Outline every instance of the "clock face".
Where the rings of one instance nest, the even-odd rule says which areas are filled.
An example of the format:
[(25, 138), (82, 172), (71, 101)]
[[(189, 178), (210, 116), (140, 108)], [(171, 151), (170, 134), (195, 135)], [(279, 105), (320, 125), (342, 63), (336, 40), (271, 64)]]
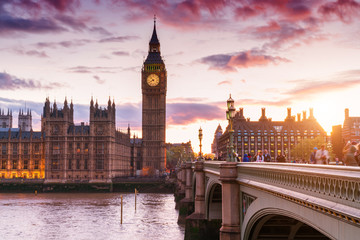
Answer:
[(159, 83), (159, 76), (155, 74), (150, 74), (147, 78), (147, 82), (149, 86), (157, 86)]

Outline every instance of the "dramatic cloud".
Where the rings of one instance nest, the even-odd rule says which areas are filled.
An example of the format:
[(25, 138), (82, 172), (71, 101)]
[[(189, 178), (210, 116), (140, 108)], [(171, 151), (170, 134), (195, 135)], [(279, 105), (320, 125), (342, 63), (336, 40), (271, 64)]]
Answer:
[(98, 33), (102, 35), (111, 35), (111, 33), (109, 31), (102, 27), (92, 27), (88, 29), (90, 30), (88, 31)]
[(36, 47), (41, 48), (53, 48), (62, 47), (67, 48), (84, 46), (85, 45), (92, 42), (91, 40), (85, 39), (75, 39), (73, 40), (64, 41), (56, 42), (39, 42), (35, 44)]
[(341, 72), (329, 78), (332, 80), (322, 80), (324, 81), (306, 79), (289, 81), (289, 83), (295, 84), (296, 86), (289, 90), (283, 91), (277, 94), (277, 98), (273, 98), (271, 101), (267, 100), (257, 99), (243, 99), (237, 100), (243, 105), (270, 106), (291, 106), (295, 102), (306, 99), (310, 99), (317, 96), (324, 94), (324, 95), (328, 94), (332, 92), (338, 92), (346, 89), (358, 87), (360, 84), (360, 70), (352, 70)]
[(191, 123), (198, 120), (205, 120), (224, 119), (224, 112), (221, 108), (214, 104), (208, 103), (168, 103), (167, 106), (167, 123), (171, 125), (183, 125)]
[(101, 43), (116, 42), (121, 42), (135, 40), (140, 39), (139, 37), (135, 36), (119, 36), (117, 37), (113, 37), (101, 39), (99, 42)]
[(296, 97), (305, 98), (311, 96), (317, 95), (320, 93), (328, 93), (334, 91), (340, 91), (344, 89), (350, 88), (355, 86), (360, 85), (360, 76), (359, 79), (354, 80), (334, 81), (309, 82), (305, 83), (294, 89), (287, 92), (285, 93), (287, 94), (293, 96), (291, 97)]
[(111, 67), (94, 67), (80, 66), (76, 66), (78, 67), (73, 67), (66, 69), (67, 71), (75, 73), (115, 73), (120, 70), (121, 70), (121, 68)]
[[(58, 24), (59, 21), (68, 25), (71, 24), (70, 17), (60, 17), (56, 20), (51, 15), (51, 13), (62, 13), (68, 11), (72, 11), (79, 6), (79, 0), (37, 0), (39, 1), (27, 0), (18, 1), (12, 0), (0, 1), (0, 34), (16, 32), (42, 33), (51, 32), (57, 32), (66, 30), (64, 27)], [(42, 15), (41, 18), (37, 16)]]
[(59, 15), (55, 16), (55, 19), (65, 25), (72, 28), (72, 29), (77, 30), (82, 30), (87, 29), (87, 27), (84, 22), (76, 19), (70, 16), (64, 15)]
[(33, 19), (15, 18), (13, 17), (5, 14), (1, 14), (0, 17), (0, 34), (5, 33), (12, 32), (10, 31), (31, 32), (35, 33), (52, 32), (63, 31), (66, 30), (62, 27), (57, 25), (53, 20), (44, 18), (31, 20)]
[(352, 21), (354, 17), (358, 17), (360, 16), (359, 11), (360, 13), (360, 3), (356, 1), (352, 0), (338, 0), (335, 2), (330, 2), (326, 3), (319, 8), (319, 12), (325, 16), (327, 18), (334, 16), (338, 17), (341, 21), (346, 22), (352, 22)]
[(0, 90), (7, 90), (28, 89), (53, 89), (63, 87), (63, 85), (59, 83), (51, 83), (46, 85), (42, 85), (39, 81), (30, 80), (20, 79), (14, 76), (12, 76), (6, 73), (0, 73)]
[[(50, 6), (51, 6), (57, 10), (61, 12), (70, 11), (74, 11), (74, 9), (78, 7), (80, 5), (80, 1), (78, 0), (41, 0), (43, 1), (38, 1), (41, 2), (46, 3)], [(40, 2), (39, 4), (41, 4)]]
[(90, 32), (99, 33), (102, 35), (111, 35), (111, 33), (104, 28), (99, 26), (88, 27), (86, 23), (91, 20), (92, 16), (87, 16), (77, 17), (75, 13), (80, 7), (80, 0), (7, 0), (5, 1), (0, 1), (0, 34), (7, 34), (11, 35), (15, 33), (47, 33), (73, 30), (76, 31), (83, 31), (85, 30)]
[(128, 52), (120, 51), (116, 51), (111, 53), (114, 55), (119, 56), (129, 56), (129, 53)]
[(17, 53), (17, 54), (30, 56), (42, 58), (48, 58), (49, 56), (43, 51), (31, 50), (27, 51), (23, 49), (19, 48), (14, 49), (12, 50)]
[(103, 84), (107, 81), (105, 80), (100, 78), (99, 76), (95, 75), (93, 77), (96, 81), (98, 84)]
[(224, 80), (226, 81), (222, 81), (218, 83), (219, 87), (221, 85), (231, 85), (232, 83), (232, 81), (230, 80)]
[(281, 62), (289, 62), (290, 60), (281, 57), (262, 54), (261, 52), (255, 50), (247, 51), (231, 54), (221, 54), (208, 56), (203, 58), (199, 60), (201, 63), (209, 65), (209, 69), (216, 70), (227, 72), (232, 71), (236, 71), (237, 68), (247, 68), (252, 67), (265, 66), (269, 64), (277, 64)]
[[(322, 31), (324, 25), (335, 17), (339, 18), (346, 23), (352, 22), (354, 18), (360, 16), (360, 2), (353, 0), (340, 0), (334, 1), (318, 0), (314, 1), (302, 0), (244, 0), (230, 1), (222, 0), (218, 1), (214, 0), (209, 1), (203, 0), (158, 1), (130, 0), (123, 1), (119, 0), (112, 0), (112, 7), (125, 7), (131, 9), (127, 14), (128, 21), (148, 19), (155, 13), (162, 23), (177, 28), (196, 31), (199, 29), (210, 28), (222, 28), (228, 22), (247, 20), (251, 18), (252, 24), (247, 26), (255, 39), (262, 39), (265, 50), (269, 48), (275, 48), (296, 47), (316, 41), (322, 41), (328, 37)], [(239, 24), (237, 27), (241, 34), (249, 32), (241, 27), (246, 25)], [(267, 25), (263, 25), (263, 21), (269, 21)]]

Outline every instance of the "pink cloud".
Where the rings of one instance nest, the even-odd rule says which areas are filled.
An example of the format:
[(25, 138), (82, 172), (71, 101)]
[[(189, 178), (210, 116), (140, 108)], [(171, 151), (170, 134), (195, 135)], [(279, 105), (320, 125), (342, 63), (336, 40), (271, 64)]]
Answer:
[(271, 21), (265, 26), (257, 27), (255, 31), (258, 33), (269, 32), (279, 31), (281, 28), (279, 24), (275, 21)]
[(270, 63), (277, 64), (280, 62), (289, 62), (290, 60), (281, 57), (275, 56), (275, 57), (267, 55), (261, 55), (255, 54), (251, 51), (246, 51), (248, 52), (243, 52), (237, 55), (231, 57), (228, 64), (230, 66), (240, 68), (246, 68), (258, 66), (264, 66), (270, 64)]
[(360, 15), (359, 13), (360, 9), (360, 3), (356, 1), (352, 0), (338, 0), (335, 2), (330, 2), (326, 3), (319, 8), (319, 12), (326, 18), (330, 18), (332, 16), (337, 16), (341, 21), (346, 22), (352, 22), (352, 21), (354, 17), (359, 17)]
[(255, 50), (249, 50), (251, 51), (246, 51), (230, 54), (221, 54), (208, 56), (203, 58), (198, 61), (202, 63), (209, 65), (209, 68), (213, 70), (217, 70), (225, 72), (232, 72), (237, 71), (238, 68), (244, 68), (264, 66), (271, 64), (278, 64), (282, 62), (291, 62), (288, 59), (277, 56), (273, 56), (267, 55)]
[(217, 84), (217, 85), (221, 86), (219, 85), (231, 85), (232, 83), (232, 81), (230, 80), (224, 80), (226, 81), (222, 81)]
[(168, 103), (167, 106), (167, 123), (170, 125), (184, 125), (201, 120), (210, 120), (223, 119), (225, 114), (223, 110), (215, 104), (207, 103)]
[(119, 56), (129, 56), (129, 53), (124, 51), (115, 51), (111, 53), (114, 55)]

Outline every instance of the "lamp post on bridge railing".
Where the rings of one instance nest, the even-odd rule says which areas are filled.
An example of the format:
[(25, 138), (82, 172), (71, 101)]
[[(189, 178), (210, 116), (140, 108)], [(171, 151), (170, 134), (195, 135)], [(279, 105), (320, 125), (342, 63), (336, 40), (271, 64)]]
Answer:
[(229, 133), (229, 153), (227, 157), (227, 161), (230, 162), (235, 162), (234, 155), (233, 136), (234, 132), (233, 127), (233, 121), (235, 114), (236, 109), (235, 109), (234, 105), (234, 101), (231, 97), (231, 93), (230, 96), (228, 100), (227, 101), (227, 106), (226, 117), (229, 122), (229, 127), (228, 131)]
[(201, 127), (200, 126), (199, 133), (199, 140), (200, 144), (199, 145), (200, 149), (199, 156), (199, 160), (202, 160), (202, 141), (203, 135)]

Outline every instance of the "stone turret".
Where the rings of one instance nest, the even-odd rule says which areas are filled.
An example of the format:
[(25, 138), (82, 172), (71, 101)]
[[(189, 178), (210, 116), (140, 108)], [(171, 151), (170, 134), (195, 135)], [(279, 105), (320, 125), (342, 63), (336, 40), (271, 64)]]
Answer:
[(12, 128), (12, 111), (8, 109), (7, 111), (7, 115), (4, 110), (4, 109), (3, 108), (0, 112), (0, 128)]
[(265, 108), (263, 108), (261, 109), (262, 113), (262, 114), (259, 120), (260, 121), (266, 121), (267, 119), (265, 112)]
[(49, 133), (50, 135), (50, 131), (55, 133), (58, 134), (66, 134), (68, 126), (72, 125), (74, 124), (73, 117), (73, 105), (71, 101), (70, 108), (68, 106), (67, 100), (65, 97), (64, 105), (62, 109), (58, 107), (56, 101), (54, 101), (53, 106), (51, 109), (50, 104), (49, 98), (47, 98), (44, 105), (42, 117), (42, 130), (44, 130), (48, 136)]
[(287, 116), (285, 120), (286, 121), (295, 121), (295, 116), (292, 116), (291, 113), (291, 108), (287, 108)]
[(28, 109), (24, 114), (24, 111), (20, 109), (19, 111), (18, 120), (18, 128), (22, 130), (23, 131), (31, 131), (32, 127), (32, 117), (31, 110)]

